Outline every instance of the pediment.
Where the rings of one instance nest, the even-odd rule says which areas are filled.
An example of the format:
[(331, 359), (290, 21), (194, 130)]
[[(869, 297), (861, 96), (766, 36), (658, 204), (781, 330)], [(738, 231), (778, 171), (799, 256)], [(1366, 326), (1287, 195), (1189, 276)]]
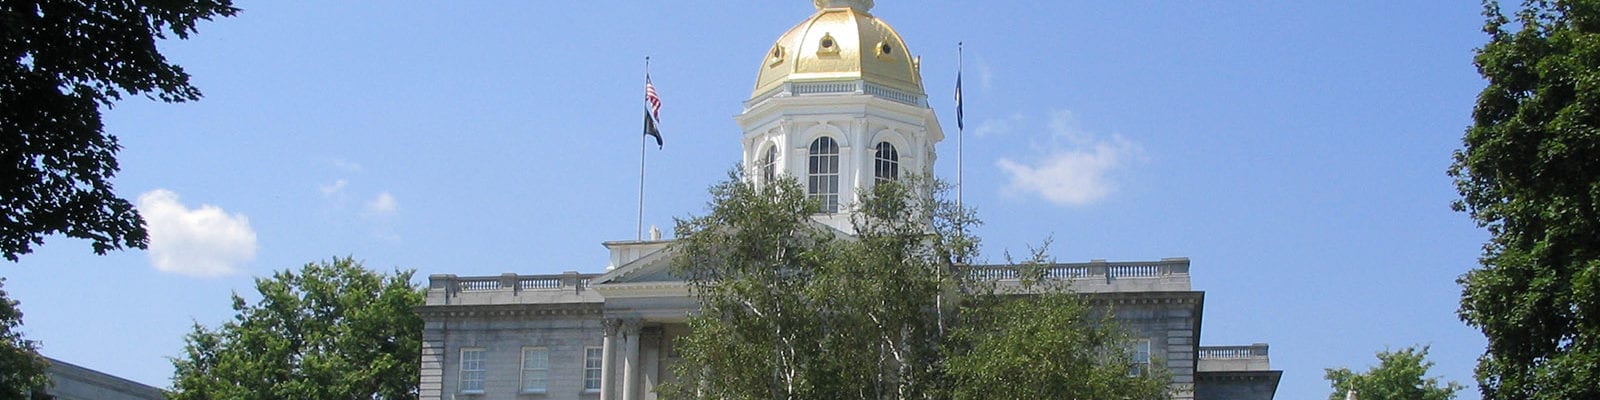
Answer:
[[(658, 246), (653, 250), (621, 265), (593, 280), (591, 284), (597, 286), (631, 284), (681, 284), (686, 282), (673, 273), (671, 264), (678, 251), (677, 247), (670, 241), (640, 242), (608, 242), (606, 246), (635, 246), (639, 244)], [(849, 233), (812, 218), (809, 222), (815, 228), (826, 230), (838, 237), (849, 239), (855, 238)]]
[(593, 284), (598, 285), (633, 283), (649, 283), (653, 282), (670, 283), (682, 282), (682, 280), (673, 275), (671, 271), (671, 261), (677, 250), (674, 246), (668, 245), (615, 268), (609, 272), (595, 279)]

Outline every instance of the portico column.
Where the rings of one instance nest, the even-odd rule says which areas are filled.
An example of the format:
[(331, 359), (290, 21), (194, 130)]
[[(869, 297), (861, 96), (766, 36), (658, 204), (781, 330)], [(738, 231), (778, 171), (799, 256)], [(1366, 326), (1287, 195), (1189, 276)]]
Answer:
[(638, 393), (640, 365), (639, 349), (640, 323), (637, 319), (631, 319), (623, 322), (624, 350), (623, 357), (624, 361), (623, 370), (622, 400), (638, 400)]
[(604, 321), (604, 337), (602, 347), (602, 355), (600, 400), (616, 400), (616, 389), (614, 369), (617, 367), (616, 356), (617, 341), (620, 328), (620, 320), (608, 319)]

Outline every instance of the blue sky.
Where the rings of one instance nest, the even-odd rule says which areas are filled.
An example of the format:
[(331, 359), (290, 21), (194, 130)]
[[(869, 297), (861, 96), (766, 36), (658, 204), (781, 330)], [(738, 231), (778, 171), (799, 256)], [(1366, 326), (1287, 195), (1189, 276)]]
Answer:
[[(808, 0), (751, 2), (419, 2), (392, 4), (241, 2), (238, 17), (203, 24), (192, 40), (162, 42), (165, 55), (188, 70), (207, 97), (177, 106), (132, 97), (106, 112), (107, 127), (124, 145), (116, 188), (145, 211), (155, 238), (151, 249), (94, 256), (86, 242), (56, 237), (17, 263), (0, 263), (7, 290), (23, 304), (26, 334), (50, 356), (164, 388), (191, 323), (215, 326), (231, 317), (229, 293), (253, 295), (252, 278), (330, 257), (352, 255), (376, 269), (416, 268), (419, 283), (429, 274), (600, 272), (608, 259), (600, 241), (633, 239), (638, 195), (640, 96), (645, 55), (661, 97), (665, 150), (649, 149), (645, 221), (669, 231), (673, 218), (703, 213), (707, 189), (739, 161), (739, 129), (732, 119), (751, 92), (759, 63), (774, 39), (814, 10)], [(895, 27), (922, 61), (926, 90), (949, 136), (938, 148), (937, 175), (953, 180), (956, 156), (953, 101), (957, 42), (965, 42), (965, 199), (988, 223), (980, 229), (990, 261), (1051, 237), (1058, 261), (1192, 259), (1194, 288), (1206, 292), (1203, 345), (1271, 343), (1273, 367), (1285, 371), (1278, 399), (1322, 398), (1329, 392), (1322, 368), (1371, 366), (1376, 350), (1431, 344), (1435, 375), (1467, 384), (1485, 340), (1455, 317), (1459, 275), (1473, 267), (1486, 234), (1448, 206), (1457, 195), (1445, 172), (1483, 83), (1471, 65), (1472, 49), (1484, 43), (1478, 6), (1469, 2), (999, 2), (882, 0), (872, 12)]]

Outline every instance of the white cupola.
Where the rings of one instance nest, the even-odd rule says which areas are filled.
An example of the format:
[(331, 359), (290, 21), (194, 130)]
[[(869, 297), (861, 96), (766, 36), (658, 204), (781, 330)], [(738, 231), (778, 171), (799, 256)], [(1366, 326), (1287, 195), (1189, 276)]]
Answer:
[(931, 176), (935, 144), (944, 138), (933, 109), (928, 107), (920, 73), (919, 59), (911, 54), (901, 37), (886, 23), (871, 14), (872, 0), (813, 0), (818, 11), (780, 36), (762, 59), (752, 97), (744, 102), (743, 112), (735, 117), (743, 132), (743, 162), (747, 176), (760, 182), (784, 174), (798, 178), (809, 196), (820, 200), (823, 209), (816, 219), (845, 232), (852, 231), (847, 213), (855, 201), (879, 180), (892, 180), (911, 175)]

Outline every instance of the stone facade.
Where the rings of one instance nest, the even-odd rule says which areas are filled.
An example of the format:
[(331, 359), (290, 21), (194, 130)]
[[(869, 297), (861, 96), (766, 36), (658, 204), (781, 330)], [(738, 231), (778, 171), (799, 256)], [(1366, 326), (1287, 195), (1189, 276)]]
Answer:
[[(426, 305), (418, 309), (425, 321), (422, 399), (569, 399), (656, 400), (655, 386), (672, 380), (669, 367), (677, 360), (671, 347), (674, 339), (687, 333), (683, 318), (696, 307), (684, 284), (667, 273), (668, 242), (608, 242), (618, 266), (606, 274), (514, 275), (483, 277), (431, 276)], [(1170, 372), (1175, 399), (1230, 400), (1272, 399), (1281, 371), (1271, 371), (1267, 345), (1227, 346), (1199, 346), (1205, 292), (1190, 289), (1189, 259), (1174, 258), (1147, 262), (1094, 262), (1053, 265), (1046, 276), (1067, 281), (1072, 289), (1083, 294), (1096, 309), (1108, 313), (1137, 340), (1148, 345), (1141, 349), (1149, 360)], [(540, 391), (524, 391), (523, 349), (548, 349), (548, 382)], [(464, 351), (482, 351), (482, 388), (468, 389), (461, 383), (470, 368), (463, 368)], [(973, 267), (973, 272), (998, 280), (1001, 285), (1016, 285), (1016, 271), (1006, 266)], [(585, 377), (589, 352), (599, 349), (598, 387), (586, 387), (596, 376)]]

